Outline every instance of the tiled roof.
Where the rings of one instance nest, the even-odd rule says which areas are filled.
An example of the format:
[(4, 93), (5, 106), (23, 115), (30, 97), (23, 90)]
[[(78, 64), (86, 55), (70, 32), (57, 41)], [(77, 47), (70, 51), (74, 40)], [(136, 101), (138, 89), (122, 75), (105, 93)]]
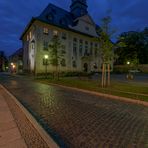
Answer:
[[(74, 30), (70, 28), (70, 26), (74, 26), (78, 23), (76, 22), (74, 22), (74, 18), (73, 14), (65, 10), (54, 5), (50, 3), (38, 17), (32, 18), (32, 19), (29, 24), (26, 28), (21, 37), (22, 40), (22, 38), (26, 32), (35, 20), (38, 20), (43, 22), (49, 24), (59, 27), (69, 30), (82, 34), (86, 34), (85, 33)], [(96, 29), (99, 28), (101, 28), (97, 25), (96, 24)], [(89, 33), (88, 36), (90, 36)]]
[(50, 3), (40, 15), (40, 16), (36, 18), (40, 20), (41, 20), (50, 24), (57, 25), (63, 27), (65, 27), (70, 28), (67, 26), (71, 25), (72, 27), (73, 23), (73, 17), (71, 13), (65, 10), (54, 5)]

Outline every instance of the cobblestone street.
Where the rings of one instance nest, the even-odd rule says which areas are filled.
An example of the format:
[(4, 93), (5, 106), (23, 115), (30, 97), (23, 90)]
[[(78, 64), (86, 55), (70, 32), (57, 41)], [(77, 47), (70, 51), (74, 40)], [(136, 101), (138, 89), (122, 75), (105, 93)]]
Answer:
[(98, 96), (88, 94), (77, 91), (66, 89), (59, 87), (52, 86), (34, 82), (26, 78), (20, 77), (14, 77), (3, 75), (3, 79), (0, 80), (0, 83), (6, 87), (27, 109), (31, 112), (36, 119), (52, 137), (61, 147), (88, 148), (148, 148), (148, 108), (141, 105), (137, 105), (118, 101), (114, 100), (110, 100), (106, 98), (102, 98)]

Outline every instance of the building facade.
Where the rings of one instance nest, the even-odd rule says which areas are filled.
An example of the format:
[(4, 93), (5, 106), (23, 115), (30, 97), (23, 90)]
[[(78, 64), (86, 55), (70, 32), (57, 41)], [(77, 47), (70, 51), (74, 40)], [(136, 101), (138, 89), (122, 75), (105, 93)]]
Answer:
[[(97, 41), (98, 35), (99, 26), (97, 26), (89, 14), (87, 10), (87, 4), (86, 0), (72, 0), (72, 3), (70, 7), (70, 12), (67, 11), (52, 4), (49, 4), (45, 9), (39, 16), (32, 19), (26, 28), (21, 37), (23, 44), (23, 67), (24, 71), (28, 71), (34, 73), (44, 73), (45, 71), (44, 56), (47, 55), (49, 56), (49, 60), (50, 62), (49, 44), (54, 35), (58, 35), (60, 39), (61, 44), (65, 45), (65, 54), (59, 63), (59, 67), (60, 71), (69, 72), (77, 71), (81, 72), (83, 71), (87, 72), (96, 71), (100, 71), (102, 63), (101, 60), (101, 53), (99, 49), (99, 42)], [(55, 67), (49, 62), (47, 66), (48, 73), (54, 71)], [(63, 60), (65, 64), (61, 64)]]

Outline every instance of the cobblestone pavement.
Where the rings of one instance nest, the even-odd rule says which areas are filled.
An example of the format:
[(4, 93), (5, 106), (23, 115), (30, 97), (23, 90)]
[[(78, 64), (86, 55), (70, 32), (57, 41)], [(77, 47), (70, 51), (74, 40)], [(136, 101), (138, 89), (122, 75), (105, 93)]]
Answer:
[(106, 98), (101, 98), (98, 96), (88, 94), (53, 86), (32, 82), (26, 79), (13, 77), (3, 76), (3, 80), (0, 80), (3, 85), (20, 100), (35, 117), (45, 129), (56, 141), (61, 147), (82, 148), (148, 148), (148, 108), (143, 106), (118, 101), (114, 100), (110, 100)]

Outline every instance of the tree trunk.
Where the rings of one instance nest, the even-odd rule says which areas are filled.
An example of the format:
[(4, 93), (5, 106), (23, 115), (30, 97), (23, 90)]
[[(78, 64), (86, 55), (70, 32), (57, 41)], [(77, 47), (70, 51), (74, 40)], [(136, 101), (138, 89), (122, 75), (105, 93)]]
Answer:
[(106, 87), (106, 81), (107, 83), (106, 75), (107, 69), (106, 68), (106, 64), (104, 64), (104, 68), (105, 66), (104, 71), (104, 87)]
[(104, 86), (104, 63), (102, 66), (102, 89)]
[(108, 66), (108, 86), (110, 86), (110, 64), (108, 64), (107, 68)]

